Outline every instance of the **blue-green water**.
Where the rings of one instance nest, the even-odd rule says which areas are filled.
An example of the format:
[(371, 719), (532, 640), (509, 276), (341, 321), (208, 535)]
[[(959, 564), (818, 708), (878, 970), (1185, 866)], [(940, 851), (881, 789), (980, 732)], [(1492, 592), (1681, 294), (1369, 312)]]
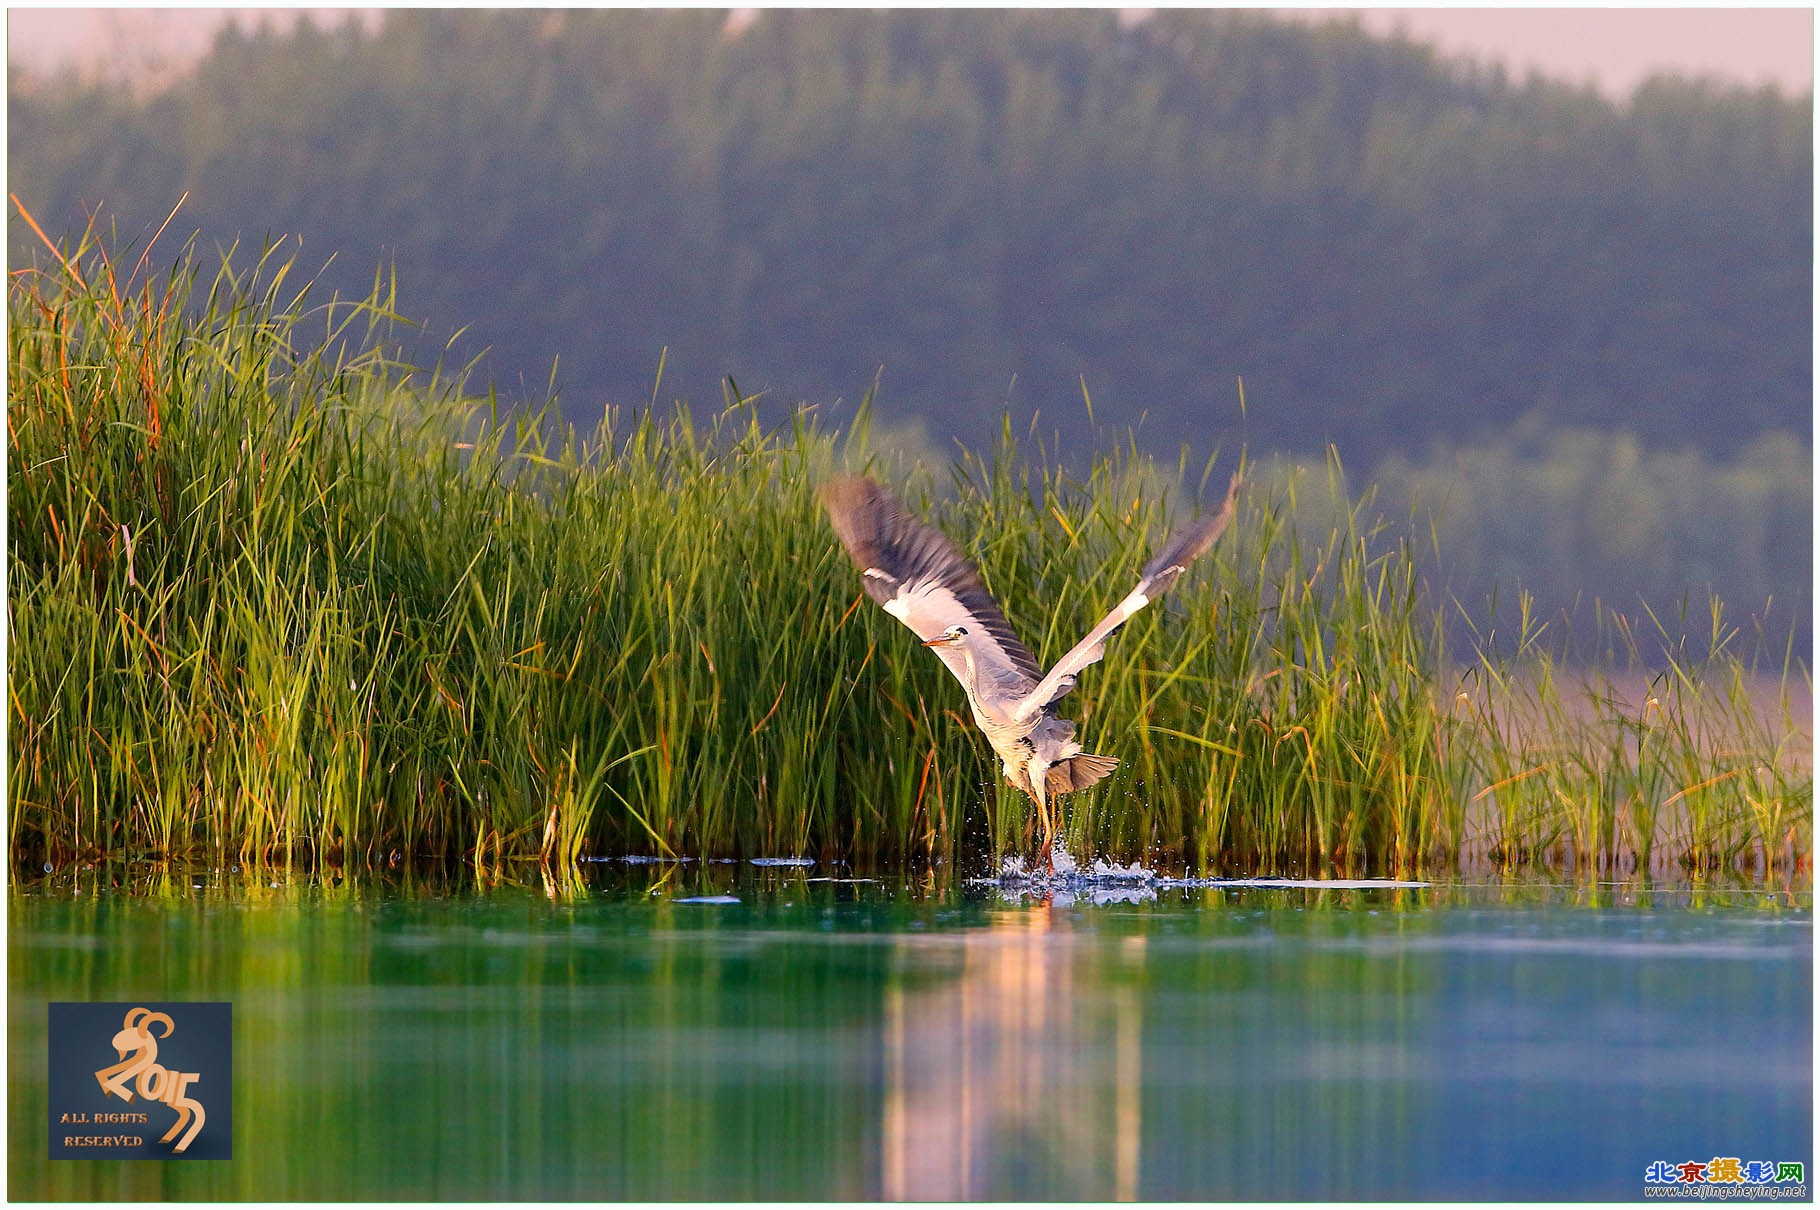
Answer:
[[(842, 871), (726, 865), (590, 867), (582, 887), (270, 884), (234, 874), (186, 876), (118, 890), (85, 875), (14, 888), (9, 904), (9, 1193), (16, 1198), (1183, 1199), (1642, 1198), (1649, 1165), (1726, 1157), (1801, 1162), (1811, 1174), (1811, 893), (1758, 888), (1714, 891), (1581, 884), (1336, 890), (1215, 886), (1040, 902), (962, 884), (827, 880)], [(234, 1014), (233, 1158), (228, 1161), (52, 1161), (47, 1158), (45, 1027), (50, 1000), (231, 1000)]]

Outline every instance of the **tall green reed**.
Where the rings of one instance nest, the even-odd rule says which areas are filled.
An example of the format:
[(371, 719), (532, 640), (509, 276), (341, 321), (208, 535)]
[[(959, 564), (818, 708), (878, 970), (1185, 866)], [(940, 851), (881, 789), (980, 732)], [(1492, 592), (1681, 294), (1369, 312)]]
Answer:
[[(973, 863), (1031, 843), (1030, 808), (1004, 785), (947, 672), (867, 600), (819, 511), (812, 489), (838, 466), (878, 473), (965, 545), (1039, 657), (1060, 654), (1128, 587), (1152, 546), (1236, 460), (1160, 465), (1125, 441), (1072, 470), (1007, 430), (992, 450), (931, 469), (873, 449), (869, 397), (843, 433), (808, 408), (773, 429), (730, 381), (717, 411), (615, 409), (589, 434), (467, 394), (463, 373), (402, 367), (385, 349), (395, 298), (383, 276), (365, 299), (317, 301), (277, 251), (204, 279), (192, 254), (161, 278), (120, 271), (100, 244), (86, 239), (12, 281), (10, 312), (11, 840), (15, 862), (144, 857), (368, 865), (434, 858), (566, 868), (580, 857), (618, 854), (803, 853), (856, 861)], [(1131, 623), (1063, 705), (1087, 746), (1125, 761), (1113, 778), (1069, 801), (1068, 840), (1079, 851), (1222, 869), (1418, 869), (1467, 859), (1787, 863), (1811, 844), (1811, 773), (1789, 744), (1794, 718), (1766, 719), (1743, 691), (1744, 664), (1722, 644), (1710, 661), (1664, 671), (1654, 707), (1600, 700), (1578, 707), (1539, 623), (1504, 655), (1490, 635), (1464, 663), (1451, 656), (1404, 533), (1376, 518), (1333, 456), (1324, 470), (1252, 465), (1238, 521), (1206, 565)], [(1805, 672), (1789, 652), (1782, 680)]]

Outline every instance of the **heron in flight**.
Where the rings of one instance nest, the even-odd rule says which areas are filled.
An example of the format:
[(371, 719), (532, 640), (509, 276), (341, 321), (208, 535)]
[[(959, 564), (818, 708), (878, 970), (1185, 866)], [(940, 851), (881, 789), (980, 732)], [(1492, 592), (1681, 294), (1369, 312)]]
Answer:
[(1045, 858), (1052, 861), (1054, 826), (1050, 805), (1055, 796), (1085, 789), (1108, 775), (1120, 763), (1116, 757), (1085, 752), (1074, 738), (1075, 724), (1050, 708), (1074, 686), (1078, 672), (1101, 659), (1106, 641), (1131, 617), (1168, 590), (1194, 560), (1210, 548), (1229, 524), (1242, 476), (1234, 474), (1220, 510), (1177, 530), (1143, 568), (1138, 584), (1089, 633), (1045, 673), (986, 590), (978, 572), (945, 534), (906, 511), (894, 495), (869, 478), (843, 475), (820, 489), (834, 530), (861, 573), (865, 592), (913, 631), (943, 661), (965, 690), (974, 718), (1000, 758), (1007, 782), (1033, 799), (1039, 812)]

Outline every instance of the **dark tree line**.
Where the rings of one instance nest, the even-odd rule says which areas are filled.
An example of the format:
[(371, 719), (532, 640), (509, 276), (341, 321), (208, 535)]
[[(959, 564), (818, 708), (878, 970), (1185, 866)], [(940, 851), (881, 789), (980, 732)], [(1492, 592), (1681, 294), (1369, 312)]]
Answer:
[[(773, 408), (859, 396), (883, 366), (882, 415), (889, 427), (924, 424), (929, 448), (987, 440), (1007, 401), (1078, 451), (1092, 441), (1081, 381), (1102, 427), (1139, 425), (1142, 442), (1313, 451), (1332, 439), (1395, 516), (1440, 499), (1438, 585), (1468, 606), (1523, 583), (1556, 609), (1584, 594), (1667, 610), (1714, 587), (1745, 617), (1775, 596), (1768, 637), (1803, 618), (1811, 563), (1811, 98), (1658, 79), (1625, 106), (1544, 81), (1518, 85), (1340, 25), (1281, 24), (1261, 15), (1166, 12), (1129, 27), (1107, 12), (766, 13), (735, 35), (719, 12), (545, 13), (392, 12), (381, 27), (223, 36), (192, 77), (153, 98), (15, 74), (9, 80), (9, 185), (50, 231), (79, 231), (94, 206), (129, 246), (145, 240), (187, 190), (171, 241), (197, 230), (204, 245), (300, 238), (301, 269), (335, 258), (321, 285), (363, 293), (377, 264), (398, 266), (401, 313), (428, 321), (413, 357), (475, 354), (505, 396), (540, 398), (553, 374), (569, 418), (588, 424), (605, 404), (647, 401), (665, 348), (663, 395), (717, 403), (727, 373)], [(34, 239), (15, 221), (9, 250), (21, 264)]]
[[(766, 12), (736, 35), (715, 12), (394, 12), (378, 28), (223, 35), (192, 78), (153, 98), (10, 78), (10, 186), (50, 230), (80, 229), (91, 206), (141, 241), (188, 190), (176, 227), (215, 243), (299, 237), (305, 264), (337, 256), (324, 285), (366, 283), (378, 262), (397, 263), (403, 312), (428, 321), (431, 353), (465, 326), (457, 357), (491, 347), (483, 368), (507, 393), (541, 394), (552, 370), (571, 419), (650, 399), (661, 350), (670, 349), (662, 394), (715, 402), (724, 374), (777, 405), (858, 397), (882, 365), (884, 410), (978, 442), (1006, 400), (1085, 444), (1084, 377), (1101, 424), (1137, 424), (1145, 440), (1313, 450), (1332, 439), (1358, 464), (1438, 437), (1472, 441), (1533, 413), (1552, 423), (1634, 431), (1645, 443), (1733, 452), (1764, 431), (1809, 432), (1811, 388), (1811, 98), (1660, 79), (1623, 106), (1552, 83), (1516, 84), (1341, 25), (1281, 24), (1261, 15), (1168, 11), (1126, 26), (1112, 12)], [(12, 225), (15, 263), (28, 238)]]

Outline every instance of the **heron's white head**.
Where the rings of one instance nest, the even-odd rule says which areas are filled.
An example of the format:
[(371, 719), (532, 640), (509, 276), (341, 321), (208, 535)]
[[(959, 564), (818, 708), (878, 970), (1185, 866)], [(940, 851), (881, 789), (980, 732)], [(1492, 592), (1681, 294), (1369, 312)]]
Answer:
[(923, 641), (923, 645), (927, 647), (959, 646), (965, 643), (969, 633), (967, 627), (960, 625), (950, 627), (935, 637)]

